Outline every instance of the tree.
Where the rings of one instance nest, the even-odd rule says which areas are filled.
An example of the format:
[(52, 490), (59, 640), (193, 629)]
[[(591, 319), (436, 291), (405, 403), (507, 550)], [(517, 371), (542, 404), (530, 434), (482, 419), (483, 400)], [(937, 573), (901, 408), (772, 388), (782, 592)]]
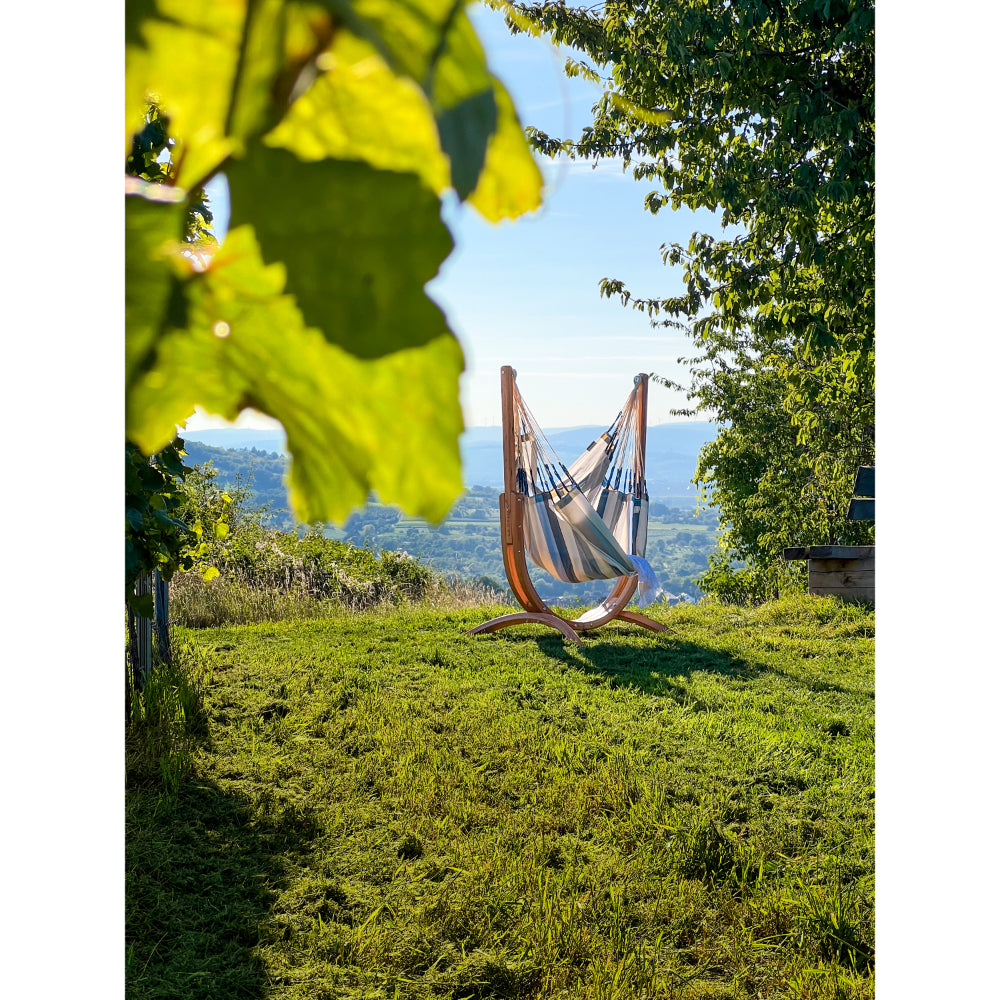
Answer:
[(586, 58), (567, 60), (566, 72), (603, 82), (604, 92), (594, 111), (594, 120), (576, 140), (555, 138), (529, 127), (531, 142), (542, 153), (599, 160), (618, 157), (638, 180), (656, 183), (644, 200), (647, 210), (708, 208), (717, 213), (725, 238), (695, 232), (687, 245), (663, 245), (663, 262), (683, 268), (685, 291), (675, 296), (635, 300), (621, 278), (604, 278), (600, 291), (649, 314), (652, 323), (686, 328), (698, 350), (688, 387), (661, 377), (662, 382), (687, 391), (692, 408), (720, 424), (719, 438), (703, 449), (697, 476), (727, 525), (717, 566), (744, 560), (756, 594), (787, 576), (779, 558), (782, 546), (828, 540), (839, 535), (867, 541), (871, 528), (843, 522), (855, 468), (874, 456), (874, 14), (872, 0), (694, 0), (653, 6), (641, 0), (610, 0), (597, 8), (571, 8), (562, 3), (516, 4), (495, 0), (512, 31), (547, 35)]
[[(234, 0), (221, 5), (193, 0), (129, 0), (126, 6), (126, 156), (134, 176), (126, 178), (126, 436), (146, 456), (163, 449), (197, 405), (231, 418), (250, 406), (281, 420), (287, 435), (291, 505), (300, 521), (339, 520), (371, 493), (433, 520), (443, 517), (460, 488), (458, 385), (463, 355), (441, 312), (423, 290), (453, 246), (440, 215), (440, 197), (450, 188), (492, 222), (535, 209), (542, 182), (508, 94), (490, 72), (461, 0)], [(231, 195), (231, 229), (222, 247), (185, 243), (206, 183), (222, 172)], [(156, 127), (173, 141), (167, 168), (154, 155), (146, 108), (157, 105)], [(149, 143), (136, 161), (135, 136)]]

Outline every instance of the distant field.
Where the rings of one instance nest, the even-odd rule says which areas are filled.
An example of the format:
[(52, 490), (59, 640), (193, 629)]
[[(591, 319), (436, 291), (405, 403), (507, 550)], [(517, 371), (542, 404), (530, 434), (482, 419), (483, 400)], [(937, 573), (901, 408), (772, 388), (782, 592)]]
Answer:
[[(489, 579), (506, 588), (499, 537), (498, 490), (474, 486), (458, 500), (443, 525), (434, 527), (421, 520), (400, 515), (395, 509), (372, 503), (352, 516), (342, 529), (328, 528), (327, 535), (383, 549), (404, 550), (438, 570), (470, 579)], [(676, 595), (684, 592), (696, 597), (702, 593), (693, 580), (707, 568), (709, 554), (715, 549), (716, 523), (712, 511), (694, 517), (694, 506), (672, 506), (655, 502), (651, 507), (646, 555), (665, 591)], [(604, 582), (569, 586), (540, 572), (533, 578), (540, 595), (552, 604), (592, 603), (606, 596), (609, 585)]]

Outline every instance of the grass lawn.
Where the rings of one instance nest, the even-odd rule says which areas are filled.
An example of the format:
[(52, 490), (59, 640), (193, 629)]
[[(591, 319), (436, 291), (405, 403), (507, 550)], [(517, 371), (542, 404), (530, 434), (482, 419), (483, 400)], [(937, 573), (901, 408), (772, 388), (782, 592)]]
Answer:
[(464, 631), (500, 610), (420, 611), (178, 632), (174, 637), (188, 679), (164, 677), (161, 721), (136, 726), (128, 741), (126, 987), (129, 998), (550, 998), (873, 998), (874, 615), (857, 607), (802, 596), (747, 610), (705, 603), (657, 611), (673, 631), (655, 635), (629, 627), (608, 626), (577, 648), (535, 625), (469, 639)]

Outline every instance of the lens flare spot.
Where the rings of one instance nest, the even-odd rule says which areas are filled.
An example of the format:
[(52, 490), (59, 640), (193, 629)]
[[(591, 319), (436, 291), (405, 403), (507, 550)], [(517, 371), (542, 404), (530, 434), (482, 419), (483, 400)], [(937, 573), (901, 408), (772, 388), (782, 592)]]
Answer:
[(213, 325), (213, 332), (216, 337), (223, 338), (228, 337), (231, 331), (229, 324), (220, 320)]

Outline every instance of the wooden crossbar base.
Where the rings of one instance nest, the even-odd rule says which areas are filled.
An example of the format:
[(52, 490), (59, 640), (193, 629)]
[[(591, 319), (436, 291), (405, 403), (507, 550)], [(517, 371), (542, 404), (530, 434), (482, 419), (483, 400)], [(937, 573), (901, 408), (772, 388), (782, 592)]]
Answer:
[[(512, 625), (535, 623), (547, 625), (559, 631), (567, 638), (579, 645), (581, 641), (578, 633), (591, 630), (607, 623), (607, 618), (596, 625), (576, 620), (567, 620), (553, 613), (524, 611), (505, 615), (492, 619), (469, 630), (466, 634), (473, 635), (493, 632)], [(638, 613), (629, 611), (620, 611), (612, 618), (644, 627), (654, 632), (668, 631), (667, 626)]]
[(498, 617), (481, 624), (468, 631), (467, 635), (473, 635), (493, 632), (512, 625), (532, 623), (545, 624), (559, 631), (568, 639), (578, 644), (581, 642), (577, 634), (566, 620), (554, 614), (535, 612), (518, 612)]
[(626, 611), (621, 611), (616, 616), (616, 618), (630, 623), (642, 626), (654, 632), (673, 631), (664, 625), (636, 612)]

